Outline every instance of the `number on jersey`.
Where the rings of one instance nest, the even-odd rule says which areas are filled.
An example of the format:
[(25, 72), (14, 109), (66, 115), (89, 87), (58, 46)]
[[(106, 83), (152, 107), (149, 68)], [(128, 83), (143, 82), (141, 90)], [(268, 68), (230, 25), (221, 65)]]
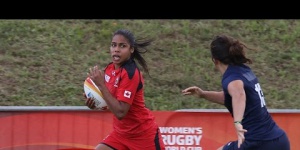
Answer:
[(255, 90), (257, 91), (261, 101), (261, 107), (264, 107), (266, 105), (264, 97), (263, 92), (261, 88), (259, 83), (255, 84)]

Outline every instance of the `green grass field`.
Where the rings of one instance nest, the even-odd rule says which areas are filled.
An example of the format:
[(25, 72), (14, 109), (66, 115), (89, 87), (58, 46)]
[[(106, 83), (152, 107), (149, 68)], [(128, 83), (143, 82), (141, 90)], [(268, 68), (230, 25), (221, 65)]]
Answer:
[(181, 96), (181, 90), (192, 85), (196, 85), (206, 90), (221, 90), (221, 74), (215, 70), (210, 57), (209, 45), (213, 36), (223, 33), (228, 34), (241, 40), (256, 50), (247, 51), (247, 55), (255, 62), (250, 66), (256, 74), (260, 81), (268, 108), (281, 109), (295, 109), (300, 108), (300, 82), (299, 78), (300, 74), (299, 68), (300, 56), (300, 20), (0, 20), (0, 78), (1, 82), (0, 89), (0, 105), (5, 106), (84, 106), (83, 97), (83, 82), (89, 67), (96, 65), (103, 66), (109, 62), (109, 48), (113, 31), (122, 28), (132, 30), (136, 37), (147, 37), (156, 38), (148, 52), (144, 55), (150, 68), (150, 76), (145, 75), (145, 96), (147, 106), (153, 110), (172, 110), (193, 108), (226, 108), (222, 106), (189, 96)]

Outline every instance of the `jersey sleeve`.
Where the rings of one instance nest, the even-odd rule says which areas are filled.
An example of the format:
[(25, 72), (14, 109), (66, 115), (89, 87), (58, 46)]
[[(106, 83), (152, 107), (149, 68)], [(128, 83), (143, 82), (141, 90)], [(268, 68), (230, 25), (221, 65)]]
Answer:
[(225, 80), (223, 80), (222, 86), (223, 84), (223, 89), (227, 91), (229, 83), (235, 80), (242, 80), (243, 81), (241, 76), (239, 75), (232, 75), (228, 76)]
[(139, 83), (140, 79), (139, 79), (140, 77), (137, 69), (135, 69), (134, 73), (132, 78), (129, 78), (129, 76), (126, 70), (124, 69), (121, 74), (121, 79), (120, 81), (118, 90), (116, 95), (118, 96), (116, 98), (121, 101), (125, 102), (131, 105), (132, 103), (138, 88)]

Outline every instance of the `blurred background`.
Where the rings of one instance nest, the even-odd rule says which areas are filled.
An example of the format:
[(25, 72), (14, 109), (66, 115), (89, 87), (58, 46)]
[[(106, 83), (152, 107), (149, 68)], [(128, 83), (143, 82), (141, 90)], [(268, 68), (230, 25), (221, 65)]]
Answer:
[(95, 65), (103, 67), (110, 62), (109, 49), (113, 31), (122, 28), (131, 30), (137, 39), (142, 38), (154, 38), (155, 40), (144, 55), (150, 69), (150, 75), (144, 74), (145, 80), (145, 98), (147, 107), (153, 110), (169, 110), (201, 108), (226, 108), (202, 99), (197, 99), (191, 96), (181, 96), (181, 90), (187, 87), (195, 85), (205, 90), (221, 90), (221, 74), (215, 70), (210, 56), (209, 45), (214, 36), (220, 34), (227, 34), (241, 40), (249, 47), (256, 49), (246, 51), (247, 56), (253, 60), (251, 67), (260, 81), (268, 108), (281, 109), (295, 109), (300, 108), (299, 97), (300, 82), (299, 78), (300, 74), (299, 64), (300, 60), (300, 20), (188, 20), (115, 20), (111, 19), (105, 20), (29, 20), (0, 20), (0, 106), (84, 106), (83, 91), (83, 83), (89, 68)]

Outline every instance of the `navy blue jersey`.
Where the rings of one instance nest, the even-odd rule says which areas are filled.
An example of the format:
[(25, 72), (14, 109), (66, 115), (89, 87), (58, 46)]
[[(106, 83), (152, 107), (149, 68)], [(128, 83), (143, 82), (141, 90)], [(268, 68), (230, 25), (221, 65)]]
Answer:
[(265, 101), (263, 93), (257, 78), (248, 66), (244, 65), (234, 66), (236, 65), (229, 65), (223, 76), (222, 81), (222, 85), (224, 93), (225, 99), (225, 106), (233, 116), (232, 102), (232, 98), (228, 92), (228, 85), (231, 81), (238, 80), (243, 81), (245, 93), (246, 93), (246, 105), (244, 114), (242, 122), (243, 128), (249, 131), (245, 133), (245, 140), (271, 140), (279, 137), (284, 134), (284, 131), (278, 127), (267, 110)]

